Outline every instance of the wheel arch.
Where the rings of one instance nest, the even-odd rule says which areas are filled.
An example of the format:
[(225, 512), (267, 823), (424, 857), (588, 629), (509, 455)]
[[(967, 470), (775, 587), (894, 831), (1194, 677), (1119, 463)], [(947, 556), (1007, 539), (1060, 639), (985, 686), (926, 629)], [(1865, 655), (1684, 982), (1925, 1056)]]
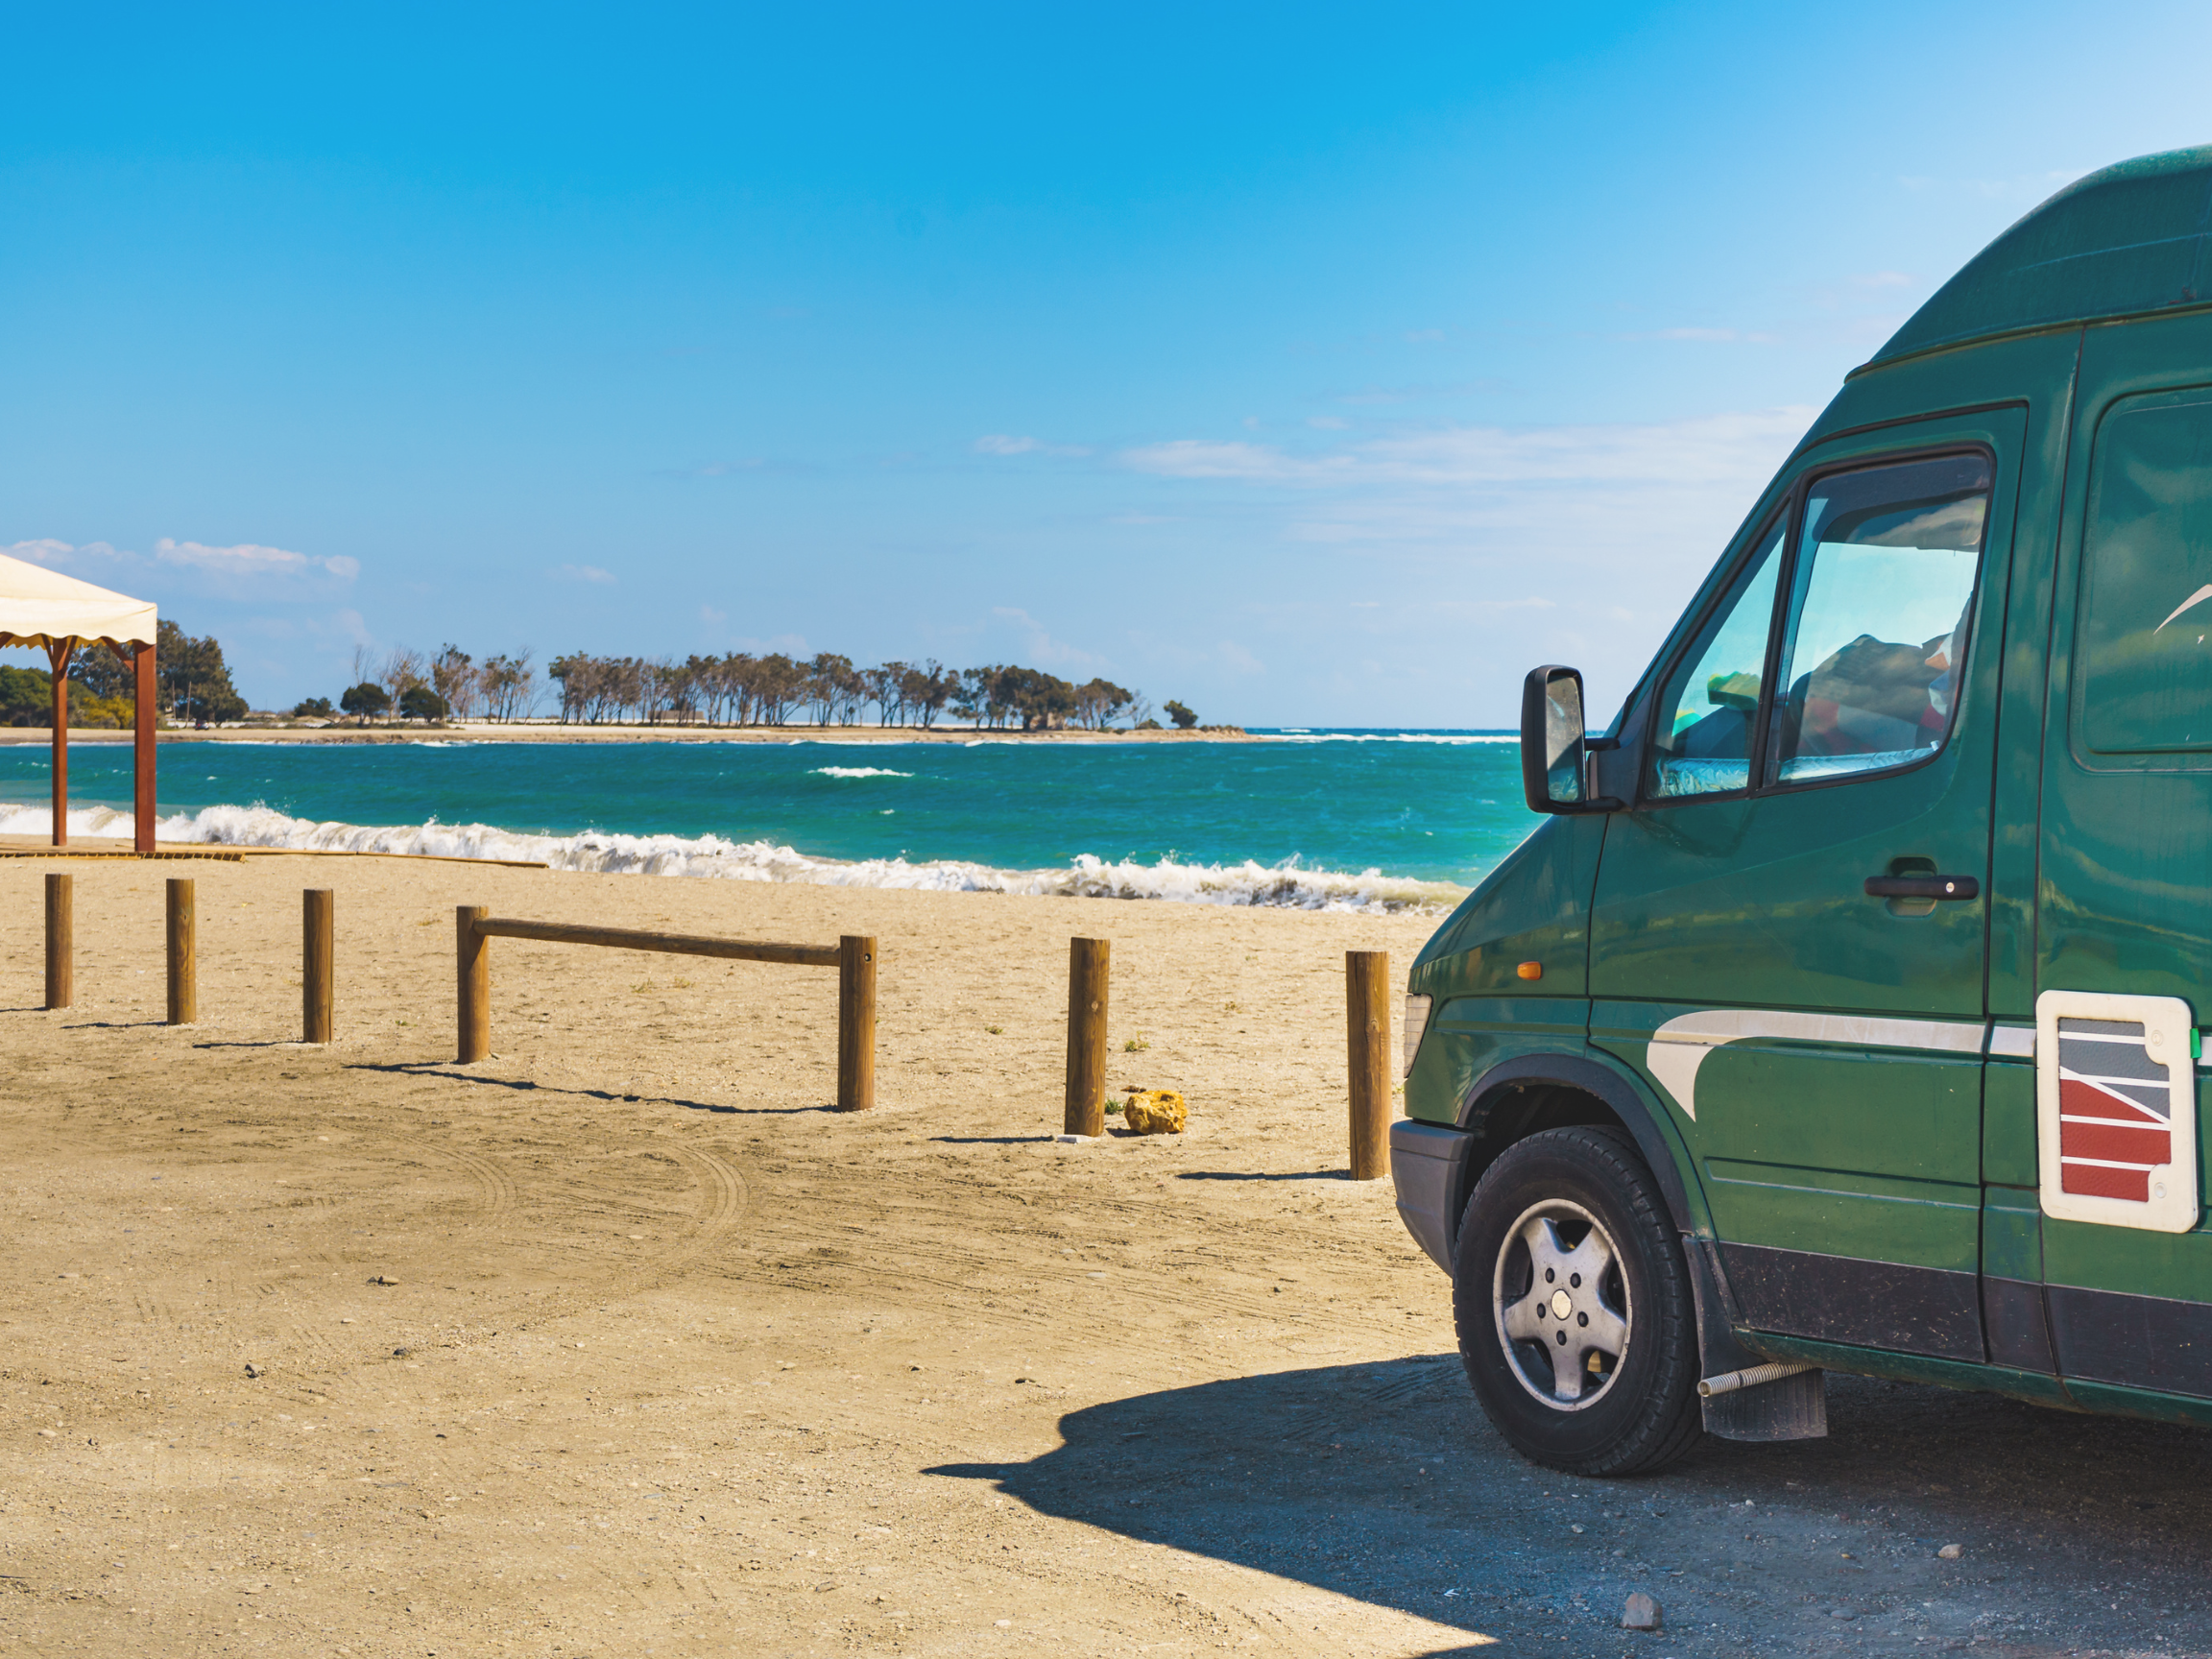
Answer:
[(1473, 1138), (1472, 1155), (1464, 1161), (1463, 1189), (1449, 1207), (1454, 1247), (1466, 1201), (1484, 1169), (1508, 1146), (1545, 1129), (1581, 1124), (1613, 1125), (1627, 1133), (1656, 1178), (1677, 1231), (1695, 1237), (1711, 1238), (1711, 1221), (1685, 1145), (1664, 1109), (1633, 1075), (1589, 1054), (1537, 1053), (1509, 1057), (1481, 1073), (1464, 1093), (1456, 1123)]

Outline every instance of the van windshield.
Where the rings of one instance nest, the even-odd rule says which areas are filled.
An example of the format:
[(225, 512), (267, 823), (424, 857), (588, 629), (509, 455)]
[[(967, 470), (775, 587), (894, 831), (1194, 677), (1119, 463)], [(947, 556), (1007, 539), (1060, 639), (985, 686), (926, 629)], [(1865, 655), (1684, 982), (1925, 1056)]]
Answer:
[(1750, 735), (1756, 729), (1784, 531), (1778, 517), (1756, 541), (1756, 548), (1674, 677), (1664, 687), (1647, 796), (1666, 798), (1744, 789), (1749, 783)]

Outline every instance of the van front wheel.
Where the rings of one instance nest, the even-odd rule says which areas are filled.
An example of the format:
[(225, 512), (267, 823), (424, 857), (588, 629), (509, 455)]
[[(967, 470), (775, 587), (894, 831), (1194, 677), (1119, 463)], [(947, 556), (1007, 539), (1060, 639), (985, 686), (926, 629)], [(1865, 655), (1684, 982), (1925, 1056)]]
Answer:
[(1682, 1455), (1699, 1438), (1695, 1323), (1686, 1262), (1656, 1185), (1630, 1141), (1608, 1127), (1575, 1127), (1542, 1132), (1509, 1146), (1482, 1175), (1465, 1212), (1455, 1259), (1454, 1306), (1460, 1353), (1479, 1401), (1497, 1430), (1524, 1455), (1546, 1466), (1583, 1476), (1623, 1476), (1655, 1470)]

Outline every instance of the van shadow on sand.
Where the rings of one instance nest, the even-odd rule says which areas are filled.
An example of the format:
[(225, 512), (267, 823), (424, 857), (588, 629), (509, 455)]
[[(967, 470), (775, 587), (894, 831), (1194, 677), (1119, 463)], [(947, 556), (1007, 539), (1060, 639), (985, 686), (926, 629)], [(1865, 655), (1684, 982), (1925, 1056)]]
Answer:
[[(1063, 1446), (1024, 1463), (939, 1465), (926, 1474), (985, 1480), (1039, 1512), (1253, 1570), (1469, 1631), (1434, 1654), (1473, 1652), (1489, 1639), (1540, 1636), (1555, 1651), (1618, 1653), (1634, 1639), (1619, 1627), (1626, 1594), (1642, 1589), (1665, 1607), (1668, 1653), (1734, 1650), (1742, 1641), (1796, 1647), (1880, 1637), (1964, 1646), (1970, 1641), (2043, 1644), (2162, 1632), (2164, 1652), (2212, 1652), (2212, 1614), (2199, 1589), (2212, 1561), (2212, 1434), (2186, 1428), (2058, 1413), (1989, 1396), (1841, 1377), (1830, 1379), (1830, 1439), (1768, 1446), (1710, 1441), (1660, 1477), (1609, 1482), (1560, 1476), (1522, 1461), (1479, 1414), (1455, 1354), (1230, 1379), (1105, 1403), (1062, 1418)], [(1945, 1543), (1962, 1545), (1960, 1560), (1936, 1558)], [(2115, 1627), (2113, 1601), (2137, 1610)]]

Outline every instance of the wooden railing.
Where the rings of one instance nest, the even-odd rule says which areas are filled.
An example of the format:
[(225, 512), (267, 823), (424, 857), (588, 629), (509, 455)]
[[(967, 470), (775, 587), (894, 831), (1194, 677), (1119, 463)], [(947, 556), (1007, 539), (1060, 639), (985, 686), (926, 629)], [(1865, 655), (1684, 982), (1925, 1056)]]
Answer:
[(492, 917), (484, 906), (459, 906), (457, 910), (457, 937), (459, 1061), (470, 1064), (490, 1053), (490, 998), (489, 940), (496, 937), (808, 967), (836, 967), (839, 971), (837, 1107), (845, 1111), (865, 1110), (875, 1104), (876, 939), (868, 936), (843, 936), (835, 947), (734, 940), (591, 926)]

